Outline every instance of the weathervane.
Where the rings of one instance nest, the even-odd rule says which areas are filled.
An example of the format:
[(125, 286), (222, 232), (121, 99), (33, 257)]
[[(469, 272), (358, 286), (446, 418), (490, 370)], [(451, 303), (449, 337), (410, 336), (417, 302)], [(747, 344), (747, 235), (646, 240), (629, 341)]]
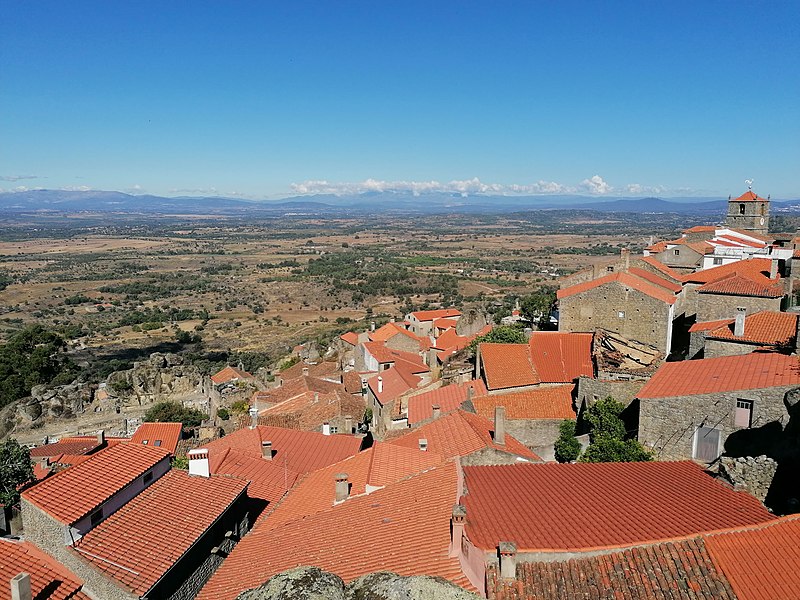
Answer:
[(746, 179), (745, 182), (746, 185), (747, 183), (749, 191), (750, 190), (752, 190), (753, 179)]

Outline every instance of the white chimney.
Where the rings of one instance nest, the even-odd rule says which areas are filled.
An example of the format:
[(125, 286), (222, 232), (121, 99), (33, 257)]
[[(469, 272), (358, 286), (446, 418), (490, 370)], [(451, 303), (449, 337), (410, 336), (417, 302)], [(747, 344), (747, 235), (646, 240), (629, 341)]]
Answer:
[(189, 467), (189, 475), (203, 477), (207, 478), (210, 477), (210, 469), (207, 449), (196, 449), (188, 451)]
[(28, 573), (22, 572), (10, 579), (11, 600), (32, 600), (32, 590), (30, 576)]
[(102, 429), (97, 432), (97, 445), (101, 445), (105, 443), (105, 433)]
[(382, 393), (383, 391), (383, 378), (380, 376), (379, 375), (377, 381), (378, 393)]
[(258, 412), (257, 408), (251, 408), (250, 410), (249, 408), (249, 413), (251, 422), (250, 425), (250, 429), (254, 429), (257, 427), (258, 423)]
[(323, 435), (329, 436), (331, 434), (331, 430), (330, 425), (328, 422), (324, 422), (322, 426), (322, 431)]
[(261, 446), (262, 453), (262, 457), (266, 460), (273, 460), (272, 441), (262, 441)]
[(335, 476), (335, 502), (342, 502), (349, 497), (349, 484), (348, 479), (349, 477), (347, 473), (340, 473)]
[(309, 367), (305, 366), (302, 368), (302, 372), (303, 376), (308, 376), (309, 374)]
[(460, 504), (456, 504), (453, 508), (451, 520), (451, 527), (452, 531), (451, 544), (449, 555), (451, 558), (456, 557), (460, 554), (466, 519), (466, 509), (464, 505)]
[(353, 430), (352, 423), (352, 418), (349, 414), (344, 417), (345, 426), (344, 424), (344, 433), (349, 434), (347, 435), (352, 434)]
[(428, 440), (425, 438), (419, 438), (419, 450), (425, 452), (427, 451), (428, 447)]
[(517, 546), (512, 542), (500, 542), (498, 547), (500, 558), (500, 577), (505, 580), (512, 580), (516, 579), (516, 562)]
[(505, 408), (502, 406), (497, 406), (495, 409), (494, 438), (494, 442), (499, 445), (505, 445)]
[(376, 325), (374, 321), (372, 321), (370, 325), (370, 330), (374, 332), (376, 327)]
[(319, 401), (319, 392), (314, 392), (314, 403), (318, 403)]
[(735, 316), (734, 331), (734, 336), (739, 337), (743, 337), (745, 328), (746, 308), (744, 307), (737, 307)]
[(432, 404), (432, 415), (434, 419), (438, 419), (441, 415), (441, 410), (439, 405), (438, 404), (434, 404), (433, 406)]

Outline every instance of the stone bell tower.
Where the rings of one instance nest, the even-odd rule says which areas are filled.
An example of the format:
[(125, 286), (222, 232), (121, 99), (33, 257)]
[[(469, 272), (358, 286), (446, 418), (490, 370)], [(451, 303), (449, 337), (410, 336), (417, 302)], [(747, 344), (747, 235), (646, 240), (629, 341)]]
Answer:
[(769, 225), (769, 211), (770, 197), (763, 198), (754, 193), (751, 188), (737, 199), (728, 198), (728, 211), (725, 224), (727, 227), (767, 236)]

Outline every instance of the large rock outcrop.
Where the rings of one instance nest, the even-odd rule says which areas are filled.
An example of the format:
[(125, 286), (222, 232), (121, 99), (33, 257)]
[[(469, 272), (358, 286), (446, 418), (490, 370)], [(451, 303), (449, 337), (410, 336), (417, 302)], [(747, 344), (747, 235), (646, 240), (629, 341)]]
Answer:
[(244, 592), (238, 596), (237, 600), (475, 600), (479, 597), (438, 577), (420, 576), (405, 577), (389, 572), (378, 572), (366, 575), (346, 585), (339, 577), (315, 567), (299, 567), (274, 576), (258, 588)]
[(202, 387), (204, 378), (199, 369), (192, 365), (184, 364), (183, 358), (175, 354), (154, 353), (145, 361), (135, 363), (133, 369), (114, 372), (108, 376), (106, 390), (110, 397), (116, 398), (121, 406), (139, 406), (180, 397), (193, 393)]

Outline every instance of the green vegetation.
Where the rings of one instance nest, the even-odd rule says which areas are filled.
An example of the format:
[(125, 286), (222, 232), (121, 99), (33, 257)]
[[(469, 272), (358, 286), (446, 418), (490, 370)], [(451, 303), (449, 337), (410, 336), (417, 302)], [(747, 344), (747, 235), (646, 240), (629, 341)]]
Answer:
[(185, 455), (178, 455), (173, 458), (172, 463), (172, 468), (184, 470), (188, 470), (188, 457)]
[(9, 438), (0, 443), (0, 504), (7, 506), (16, 505), (19, 501), (19, 494), (18, 487), (34, 480), (33, 468), (28, 448), (20, 445), (15, 439)]
[(229, 411), (226, 408), (222, 407), (224, 408), (219, 408), (217, 411), (217, 416), (220, 420), (227, 421), (230, 417)]
[(581, 443), (575, 438), (576, 426), (576, 422), (572, 420), (563, 420), (559, 426), (559, 430), (560, 434), (554, 445), (555, 459), (560, 463), (571, 462), (577, 460), (581, 452)]
[(610, 397), (598, 401), (587, 410), (584, 418), (590, 427), (590, 445), (580, 458), (580, 462), (637, 462), (653, 460), (653, 453), (644, 448), (636, 439), (625, 439), (626, 431), (624, 422), (620, 416), (626, 406)]
[(279, 367), (279, 371), (284, 371), (290, 368), (299, 362), (300, 360), (299, 356), (294, 355), (282, 362)]
[(198, 427), (202, 421), (209, 417), (197, 409), (186, 407), (177, 402), (160, 402), (153, 405), (146, 413), (144, 417), (144, 422), (181, 422), (185, 428)]
[(523, 298), (520, 303), (520, 310), (523, 317), (532, 323), (540, 325), (549, 322), (549, 315), (556, 301), (556, 288), (549, 286), (544, 286), (535, 293)]
[(477, 347), (480, 343), (526, 343), (526, 338), (522, 329), (515, 326), (502, 326), (496, 327), (486, 334), (476, 337), (469, 345), (470, 350), (475, 351)]

